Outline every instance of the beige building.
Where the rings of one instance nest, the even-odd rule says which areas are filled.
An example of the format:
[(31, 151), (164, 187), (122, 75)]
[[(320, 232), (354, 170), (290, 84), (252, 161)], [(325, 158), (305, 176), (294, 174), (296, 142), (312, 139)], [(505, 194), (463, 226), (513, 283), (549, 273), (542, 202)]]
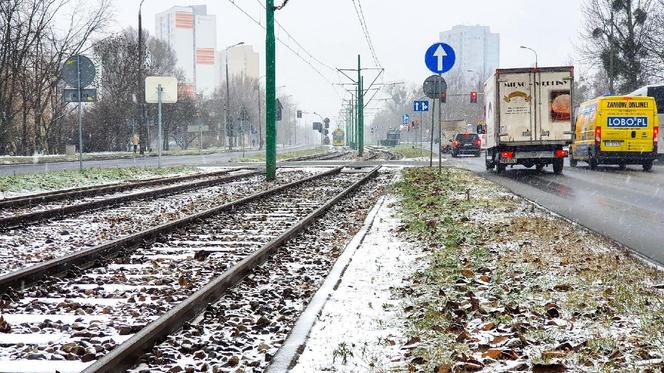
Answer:
[(242, 76), (251, 79), (256, 79), (260, 76), (259, 67), (259, 53), (254, 51), (254, 47), (250, 45), (240, 45), (218, 53), (218, 57), (220, 69), (220, 76), (222, 81), (225, 81), (226, 71), (225, 72), (226, 53), (228, 53), (228, 73), (231, 80), (235, 76)]
[(196, 5), (192, 6), (175, 6), (156, 15), (155, 32), (156, 37), (167, 42), (176, 53), (178, 67), (184, 70), (186, 82), (181, 82), (188, 86), (187, 88), (201, 94), (210, 95), (220, 83), (219, 66), (217, 58), (217, 41), (216, 16), (207, 14), (207, 5)]

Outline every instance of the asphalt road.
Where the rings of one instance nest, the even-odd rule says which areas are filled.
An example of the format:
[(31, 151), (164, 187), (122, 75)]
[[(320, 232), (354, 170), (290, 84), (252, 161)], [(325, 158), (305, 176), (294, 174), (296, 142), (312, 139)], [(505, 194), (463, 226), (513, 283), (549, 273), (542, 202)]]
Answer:
[(499, 176), (493, 172), (486, 171), (483, 158), (464, 157), (456, 159), (449, 158), (445, 164), (469, 169), (552, 211), (593, 230), (603, 234), (629, 247), (640, 254), (664, 266), (664, 167), (654, 167), (652, 172), (643, 172), (641, 166), (629, 166), (624, 172), (613, 166), (598, 167), (596, 171), (591, 170), (583, 163), (579, 163), (579, 168), (571, 168), (567, 162), (562, 175), (554, 175), (550, 165), (541, 173), (519, 166), (508, 168), (504, 175)]
[[(162, 166), (175, 166), (179, 165), (198, 166), (228, 166), (228, 163), (243, 158), (242, 151), (229, 152), (203, 155), (162, 156)], [(5, 165), (0, 165), (0, 176), (19, 175), (24, 174), (66, 170), (75, 169), (79, 169), (79, 163), (76, 161), (72, 162), (58, 162), (31, 164)], [(129, 167), (157, 167), (158, 161), (157, 157), (135, 157), (137, 158), (105, 160), (92, 160), (83, 162), (84, 168), (106, 168)], [(293, 151), (307, 149), (314, 147), (313, 145), (298, 145), (294, 146), (278, 147), (277, 152)], [(249, 157), (263, 153), (264, 151), (253, 150), (245, 152), (245, 156)]]

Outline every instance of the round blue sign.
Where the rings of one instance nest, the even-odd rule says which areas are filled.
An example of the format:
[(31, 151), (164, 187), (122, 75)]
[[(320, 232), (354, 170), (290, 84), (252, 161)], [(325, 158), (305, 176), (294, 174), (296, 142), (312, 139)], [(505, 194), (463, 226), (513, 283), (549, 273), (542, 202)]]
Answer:
[(425, 63), (428, 69), (437, 74), (447, 73), (455, 65), (456, 55), (453, 49), (450, 45), (443, 43), (437, 43), (429, 47), (425, 55)]

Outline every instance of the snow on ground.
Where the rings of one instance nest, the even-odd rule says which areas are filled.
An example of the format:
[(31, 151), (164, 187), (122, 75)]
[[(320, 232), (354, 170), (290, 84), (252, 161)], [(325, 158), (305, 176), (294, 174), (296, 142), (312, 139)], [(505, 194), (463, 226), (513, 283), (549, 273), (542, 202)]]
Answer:
[(360, 372), (383, 371), (404, 366), (403, 355), (400, 349), (405, 339), (402, 301), (394, 290), (405, 285), (404, 278), (408, 277), (414, 272), (423, 253), (412, 245), (397, 238), (395, 231), (400, 222), (395, 209), (396, 199), (392, 196), (387, 196), (378, 211), (372, 226), (355, 253), (336, 290), (324, 306), (320, 316), (312, 328), (310, 336), (293, 372), (312, 372), (329, 371)]

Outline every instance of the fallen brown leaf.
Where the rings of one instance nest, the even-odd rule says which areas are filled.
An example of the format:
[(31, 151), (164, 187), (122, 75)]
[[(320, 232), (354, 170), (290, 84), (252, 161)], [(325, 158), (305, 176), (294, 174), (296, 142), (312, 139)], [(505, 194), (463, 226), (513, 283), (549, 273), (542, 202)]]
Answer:
[(532, 370), (533, 373), (553, 373), (564, 372), (568, 369), (562, 364), (534, 364)]
[(492, 348), (494, 349), (489, 349), (482, 354), (482, 356), (486, 358), (497, 359), (502, 355), (503, 351), (502, 349)]

